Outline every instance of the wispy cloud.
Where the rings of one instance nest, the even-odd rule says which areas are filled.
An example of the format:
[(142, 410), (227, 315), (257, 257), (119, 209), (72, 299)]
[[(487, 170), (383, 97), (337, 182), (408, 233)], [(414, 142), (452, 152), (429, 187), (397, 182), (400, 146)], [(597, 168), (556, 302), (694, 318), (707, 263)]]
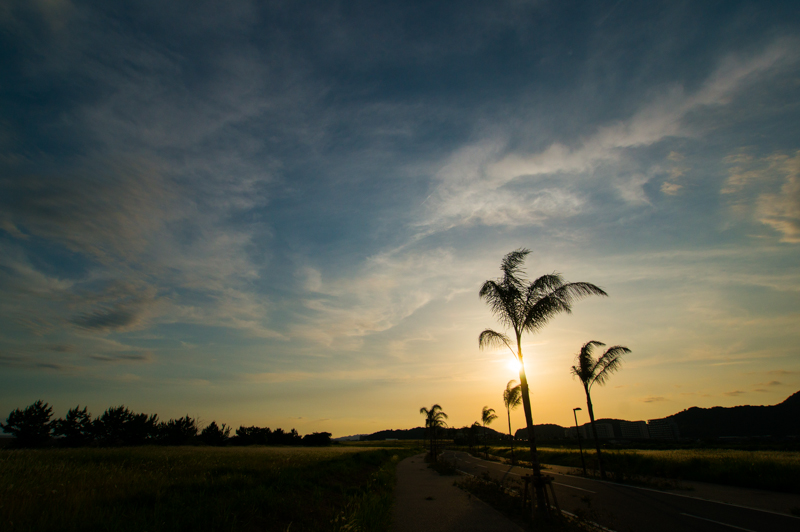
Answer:
[[(582, 139), (574, 147), (555, 142), (539, 153), (527, 154), (509, 150), (504, 141), (484, 141), (463, 148), (449, 158), (437, 174), (437, 187), (426, 202), (426, 214), (420, 225), (438, 229), (447, 229), (455, 226), (475, 223), (512, 226), (537, 224), (549, 219), (573, 216), (583, 211), (588, 199), (578, 185), (601, 166), (610, 164), (619, 170), (625, 168), (626, 150), (653, 145), (669, 137), (690, 137), (700, 133), (684, 121), (688, 115), (706, 107), (727, 105), (744, 88), (759, 81), (773, 69), (795, 60), (792, 43), (779, 42), (754, 57), (731, 56), (722, 62), (697, 90), (688, 93), (682, 86), (675, 85), (644, 105), (631, 118), (602, 126), (592, 133), (575, 135)], [(625, 202), (637, 204), (648, 202), (642, 186), (651, 179), (648, 175), (627, 172), (611, 182)], [(678, 193), (679, 185), (670, 182), (663, 190), (666, 194)], [(673, 168), (671, 175), (676, 178), (684, 169)]]
[(731, 397), (735, 397), (746, 394), (747, 392), (739, 390), (734, 390), (736, 391), (723, 392), (723, 396), (724, 395)]
[(665, 397), (661, 396), (648, 396), (639, 400), (645, 403), (664, 402), (670, 400)]

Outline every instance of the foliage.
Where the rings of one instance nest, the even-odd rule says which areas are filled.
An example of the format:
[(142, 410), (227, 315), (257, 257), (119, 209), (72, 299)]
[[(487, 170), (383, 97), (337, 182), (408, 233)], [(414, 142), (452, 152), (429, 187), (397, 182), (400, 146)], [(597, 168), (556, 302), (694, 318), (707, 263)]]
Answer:
[(196, 421), (187, 415), (178, 419), (171, 419), (167, 422), (160, 423), (157, 428), (157, 435), (159, 443), (170, 445), (185, 445), (191, 442), (197, 437), (198, 429)]
[(503, 394), (503, 401), (507, 411), (509, 434), (511, 441), (512, 463), (515, 463), (514, 446), (513, 447), (514, 437), (511, 425), (510, 410), (514, 409), (520, 405), (522, 401), (521, 392), (521, 385), (517, 383), (517, 381), (512, 379), (508, 382)]
[(294, 531), (336, 529), (335, 520), (342, 514), (360, 530), (385, 530), (390, 508), (394, 468), (399, 459), (414, 453), (414, 449), (250, 447), (240, 448), (142, 446), (131, 448), (97, 448), (0, 451), (0, 529), (8, 532), (46, 530), (73, 531), (95, 530), (136, 531), (239, 531), (243, 530)]
[(140, 445), (146, 442), (155, 440), (158, 435), (158, 417), (155, 413), (149, 416), (143, 413), (136, 414), (123, 405), (122, 405), (117, 407), (110, 407), (98, 418), (93, 421), (93, 431), (97, 440), (101, 445), (112, 446), (121, 446)]
[(5, 424), (0, 423), (0, 427), (5, 432), (16, 436), (15, 445), (19, 447), (39, 447), (50, 441), (52, 408), (40, 399), (23, 410), (16, 409), (9, 414)]
[[(794, 493), (800, 493), (797, 479), (800, 475), (800, 451), (717, 449), (642, 450), (638, 449), (614, 450), (605, 449), (604, 461), (610, 477), (616, 481), (636, 482), (645, 480), (651, 483), (653, 478), (704, 482)], [(573, 448), (541, 447), (539, 451), (543, 463), (581, 468), (579, 449)], [(510, 456), (510, 449), (495, 446), (491, 449), (493, 454), (506, 457)], [(589, 469), (597, 469), (596, 457), (588, 453), (585, 457)]]
[(199, 437), (201, 442), (207, 445), (217, 446), (221, 446), (225, 445), (230, 437), (231, 429), (223, 423), (220, 428), (214, 420), (202, 430)]
[(571, 372), (581, 380), (585, 391), (589, 416), (595, 442), (600, 473), (602, 478), (606, 478), (595, 422), (593, 407), (590, 392), (591, 388), (595, 383), (604, 385), (608, 378), (621, 367), (622, 355), (631, 352), (628, 348), (621, 346), (614, 346), (609, 348), (596, 360), (592, 357), (592, 352), (595, 346), (606, 346), (602, 342), (590, 341), (584, 344), (576, 358), (578, 365), (571, 367)]
[(302, 438), (303, 445), (310, 446), (327, 446), (331, 445), (331, 438), (332, 434), (327, 432), (314, 432), (314, 433), (306, 435)]
[(91, 415), (87, 412), (87, 407), (80, 409), (79, 405), (69, 411), (64, 419), (59, 419), (54, 422), (54, 428), (53, 433), (57, 436), (62, 436), (61, 444), (70, 447), (77, 447), (90, 444), (94, 438), (94, 431), (91, 419)]
[[(469, 475), (464, 477), (456, 483), (460, 488), (472, 494), (524, 528), (529, 529), (533, 528), (530, 511), (523, 505), (522, 494), (523, 489), (521, 481), (515, 480), (508, 480), (504, 482), (491, 477), (487, 472), (479, 477)], [(580, 532), (596, 529), (579, 519), (569, 518), (562, 515), (553, 515), (546, 521), (536, 522), (535, 530), (543, 532), (555, 532), (559, 531)]]
[(430, 409), (423, 407), (420, 408), (419, 413), (425, 415), (425, 426), (430, 442), (430, 456), (435, 461), (437, 453), (436, 448), (437, 433), (440, 428), (446, 426), (445, 421), (448, 417), (439, 404), (434, 404)]
[[(567, 283), (561, 275), (555, 273), (542, 276), (531, 282), (525, 277), (522, 265), (530, 251), (526, 249), (519, 249), (506, 254), (501, 263), (502, 277), (496, 280), (487, 280), (482, 286), (479, 292), (480, 299), (485, 300), (500, 323), (513, 331), (514, 336), (513, 340), (506, 334), (489, 329), (484, 330), (479, 336), (479, 347), (507, 347), (520, 365), (520, 382), (523, 405), (529, 437), (531, 456), (533, 463), (534, 475), (539, 475), (539, 461), (537, 456), (528, 385), (523, 362), (522, 337), (525, 332), (532, 333), (539, 331), (555, 316), (560, 313), (570, 313), (572, 305), (576, 300), (593, 295), (607, 295), (603, 290), (592, 284), (583, 282)], [(537, 500), (543, 504), (543, 493), (537, 489)]]

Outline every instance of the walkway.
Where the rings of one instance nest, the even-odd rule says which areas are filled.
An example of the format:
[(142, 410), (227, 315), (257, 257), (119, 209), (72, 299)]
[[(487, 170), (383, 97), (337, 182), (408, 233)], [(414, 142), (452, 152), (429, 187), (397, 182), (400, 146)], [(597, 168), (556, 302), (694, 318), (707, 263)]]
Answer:
[(424, 453), (402, 460), (397, 466), (397, 480), (390, 532), (522, 532), (521, 528), (486, 504), (453, 485), (459, 476), (442, 476), (428, 467), (424, 460)]

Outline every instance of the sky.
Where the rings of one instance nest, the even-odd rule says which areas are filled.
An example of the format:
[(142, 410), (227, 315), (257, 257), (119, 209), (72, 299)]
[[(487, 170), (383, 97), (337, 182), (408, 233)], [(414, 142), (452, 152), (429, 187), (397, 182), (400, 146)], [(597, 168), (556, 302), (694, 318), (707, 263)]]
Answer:
[[(95, 416), (118, 404), (167, 419), (189, 414), (203, 424), (256, 425), (341, 436), (423, 425), (418, 409), (440, 403), (454, 427), (472, 424), (485, 404), (502, 415), (493, 428), (508, 429), (501, 391), (517, 374), (508, 351), (477, 348), (479, 332), (502, 327), (477, 292), (485, 280), (498, 278), (502, 256), (520, 247), (532, 250), (524, 265), (529, 278), (558, 271), (568, 281), (594, 282), (610, 296), (586, 298), (522, 342), (535, 422), (572, 425), (572, 408), (586, 405), (582, 386), (568, 372), (581, 346), (590, 340), (629, 347), (621, 370), (591, 393), (597, 418), (657, 419), (693, 407), (777, 404), (800, 388), (800, 7), (797, 2), (675, 1), (256, 2), (10, 0), (0, 3), (0, 418), (41, 398), (60, 416), (80, 404)], [(511, 413), (514, 430), (525, 424), (521, 408)]]

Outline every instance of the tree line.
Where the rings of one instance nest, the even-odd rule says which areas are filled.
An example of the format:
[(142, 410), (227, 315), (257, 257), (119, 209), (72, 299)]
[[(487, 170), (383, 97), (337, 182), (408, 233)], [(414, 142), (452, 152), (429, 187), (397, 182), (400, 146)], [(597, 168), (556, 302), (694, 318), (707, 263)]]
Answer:
[(253, 426), (249, 427), (240, 426), (231, 437), (232, 428), (224, 424), (218, 425), (215, 420), (200, 430), (197, 420), (187, 415), (181, 418), (159, 421), (157, 414), (136, 413), (123, 405), (109, 408), (101, 415), (93, 420), (87, 408), (78, 406), (68, 411), (65, 417), (52, 420), (52, 406), (39, 400), (24, 409), (17, 408), (9, 414), (5, 424), (0, 423), (0, 427), (6, 433), (15, 436), (13, 446), (23, 448), (32, 448), (56, 445), (67, 447), (100, 446), (132, 446), (150, 444), (173, 445), (191, 445), (198, 444), (215, 446), (234, 445), (289, 445), (322, 446), (331, 444), (331, 434), (327, 432), (316, 432), (302, 436), (293, 428), (287, 433), (280, 428), (274, 429)]

